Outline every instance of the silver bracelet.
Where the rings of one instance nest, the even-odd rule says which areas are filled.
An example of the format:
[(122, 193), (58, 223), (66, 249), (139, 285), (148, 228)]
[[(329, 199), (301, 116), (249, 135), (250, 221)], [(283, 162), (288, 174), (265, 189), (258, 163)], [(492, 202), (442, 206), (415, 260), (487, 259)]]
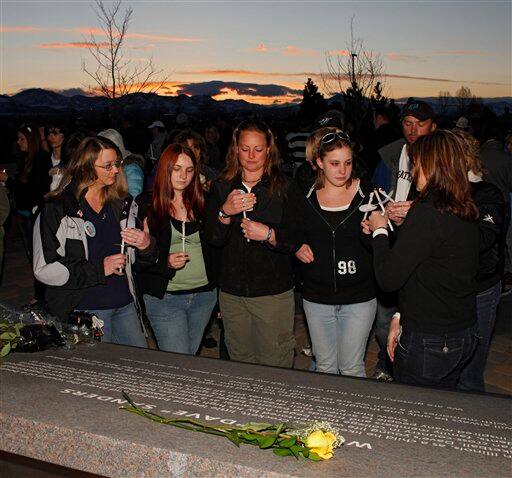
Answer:
[(273, 230), (272, 226), (271, 228), (270, 226), (269, 229), (266, 239), (262, 242), (264, 242), (268, 243), (270, 240)]

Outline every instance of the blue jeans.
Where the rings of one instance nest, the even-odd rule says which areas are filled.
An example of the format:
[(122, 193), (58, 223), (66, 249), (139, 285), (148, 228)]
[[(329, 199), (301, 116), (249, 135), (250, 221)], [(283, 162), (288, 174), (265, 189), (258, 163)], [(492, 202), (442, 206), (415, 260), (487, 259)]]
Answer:
[(434, 387), (456, 388), (463, 367), (473, 355), (477, 343), (476, 326), (458, 332), (441, 335), (437, 335), (407, 330), (403, 330), (395, 349), (394, 370), (394, 380), (402, 383)]
[(135, 306), (133, 302), (123, 307), (115, 309), (99, 310), (87, 310), (87, 312), (97, 315), (104, 323), (102, 341), (112, 343), (146, 348), (147, 344)]
[(485, 392), (484, 372), (487, 355), (495, 323), (497, 308), (500, 301), (501, 291), (501, 281), (489, 289), (478, 294), (476, 299), (477, 303), (477, 329), (479, 337), (479, 341), (473, 356), (462, 371), (459, 382), (458, 387), (461, 390)]
[(217, 294), (215, 290), (188, 294), (172, 294), (166, 293), (162, 299), (148, 295), (144, 295), (147, 315), (150, 322), (160, 350), (193, 355), (198, 351), (204, 331), (217, 301)]
[(344, 305), (330, 305), (311, 302), (304, 299), (303, 303), (312, 344), (312, 348), (316, 361), (316, 370), (320, 372), (365, 377), (364, 358), (367, 342), (375, 316), (376, 308), (376, 299), (360, 303)]

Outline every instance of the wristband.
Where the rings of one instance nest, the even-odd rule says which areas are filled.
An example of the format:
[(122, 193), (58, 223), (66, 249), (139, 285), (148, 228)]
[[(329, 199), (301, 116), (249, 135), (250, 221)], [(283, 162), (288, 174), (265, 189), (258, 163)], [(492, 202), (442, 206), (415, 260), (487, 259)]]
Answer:
[(226, 214), (222, 208), (221, 207), (218, 213), (219, 217), (226, 219), (231, 217), (230, 215)]
[(270, 241), (270, 240), (273, 230), (272, 226), (271, 228), (270, 226), (266, 237), (264, 241), (261, 241), (267, 243)]

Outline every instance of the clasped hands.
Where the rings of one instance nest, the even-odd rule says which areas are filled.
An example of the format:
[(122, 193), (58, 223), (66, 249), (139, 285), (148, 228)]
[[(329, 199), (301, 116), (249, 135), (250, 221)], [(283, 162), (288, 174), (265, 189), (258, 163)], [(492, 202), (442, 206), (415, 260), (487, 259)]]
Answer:
[(413, 201), (398, 201), (396, 202), (390, 202), (386, 205), (386, 209), (385, 213), (375, 210), (370, 214), (368, 219), (361, 222), (363, 233), (370, 234), (380, 228), (387, 228), (389, 219), (393, 221), (395, 224), (400, 225), (403, 223)]
[[(147, 220), (146, 218), (143, 224), (143, 230), (132, 228), (126, 228), (121, 231), (121, 236), (125, 244), (126, 245), (134, 247), (140, 250), (144, 250), (150, 245), (151, 241)], [(126, 257), (124, 253), (110, 255), (105, 257), (103, 261), (103, 268), (105, 276), (109, 276), (113, 274), (121, 276), (124, 275), (124, 269), (126, 262)]]
[[(253, 209), (257, 201), (256, 195), (253, 193), (247, 193), (240, 191), (242, 190), (234, 189), (228, 196), (225, 202), (222, 206), (222, 212), (230, 216), (233, 216)], [(244, 237), (249, 240), (256, 241), (265, 241), (267, 238), (270, 230), (269, 226), (260, 222), (254, 221), (244, 217), (241, 222), (241, 226)], [(228, 224), (231, 222), (231, 218), (219, 218), (223, 223)]]

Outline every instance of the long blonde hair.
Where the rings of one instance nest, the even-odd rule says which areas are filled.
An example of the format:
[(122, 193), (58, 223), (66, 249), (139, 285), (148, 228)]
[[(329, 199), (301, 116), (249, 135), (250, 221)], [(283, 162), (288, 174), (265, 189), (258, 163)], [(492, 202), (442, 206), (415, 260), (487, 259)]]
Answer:
[[(109, 140), (105, 138), (95, 136), (84, 138), (74, 153), (65, 169), (63, 177), (59, 186), (56, 190), (47, 195), (48, 198), (60, 197), (64, 189), (73, 183), (77, 200), (86, 188), (90, 187), (96, 180), (97, 176), (95, 168), (95, 163), (102, 150), (114, 150), (116, 153), (116, 161), (122, 161), (121, 153), (115, 144)], [(103, 202), (107, 203), (114, 200), (124, 199), (128, 194), (128, 188), (124, 172), (120, 166), (115, 182), (112, 185), (102, 188)]]
[(480, 159), (480, 155), (479, 151), (480, 147), (478, 140), (472, 135), (468, 132), (460, 129), (455, 129), (451, 131), (460, 139), (464, 149), (465, 153), (466, 162), (469, 171), (470, 170), (475, 174), (482, 177), (486, 172)]

